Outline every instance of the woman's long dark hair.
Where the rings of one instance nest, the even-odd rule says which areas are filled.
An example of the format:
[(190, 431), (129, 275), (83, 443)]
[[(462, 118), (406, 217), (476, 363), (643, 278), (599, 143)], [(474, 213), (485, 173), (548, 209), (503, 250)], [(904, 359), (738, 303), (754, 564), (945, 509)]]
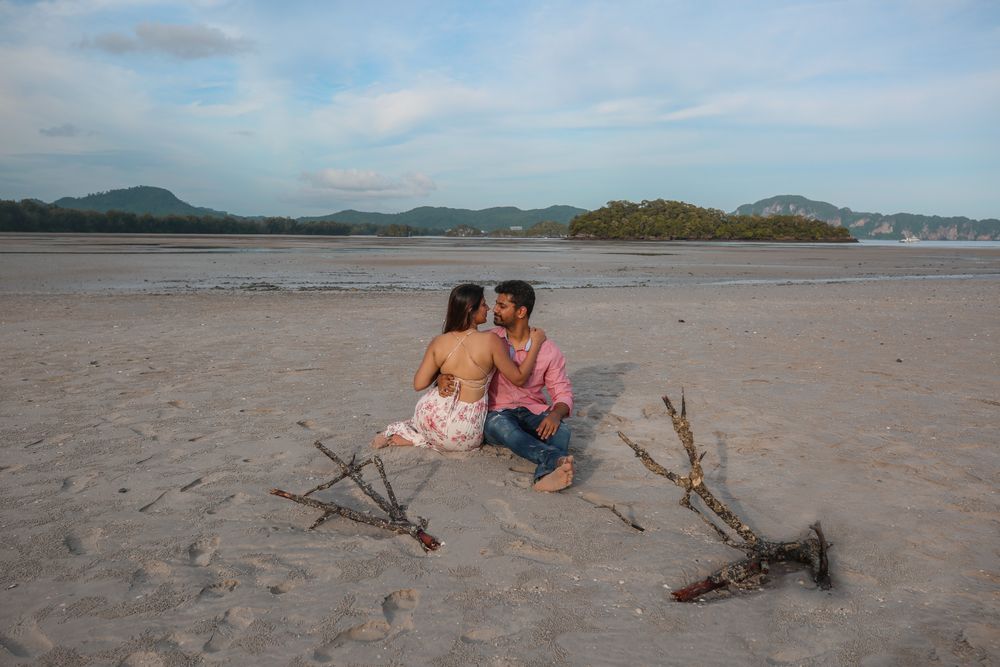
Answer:
[(443, 333), (466, 330), (473, 326), (474, 315), (484, 297), (484, 289), (481, 285), (469, 284), (460, 284), (451, 291), (448, 302), (447, 312), (443, 328)]

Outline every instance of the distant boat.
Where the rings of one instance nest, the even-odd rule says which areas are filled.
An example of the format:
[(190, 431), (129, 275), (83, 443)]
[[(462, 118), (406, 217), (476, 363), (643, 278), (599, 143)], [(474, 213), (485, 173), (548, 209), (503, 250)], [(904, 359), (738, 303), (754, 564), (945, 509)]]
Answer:
[(920, 241), (919, 237), (908, 235), (908, 234), (899, 240), (900, 243), (916, 243)]

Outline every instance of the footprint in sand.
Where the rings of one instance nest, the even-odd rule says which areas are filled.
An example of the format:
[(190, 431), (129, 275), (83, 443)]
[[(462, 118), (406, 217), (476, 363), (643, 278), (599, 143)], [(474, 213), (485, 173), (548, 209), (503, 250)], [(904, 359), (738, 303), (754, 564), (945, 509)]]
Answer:
[(166, 664), (162, 658), (156, 653), (152, 651), (138, 651), (128, 655), (125, 659), (118, 663), (119, 667), (161, 667)]
[(338, 634), (333, 640), (322, 645), (314, 650), (313, 657), (315, 661), (324, 663), (335, 661), (335, 649), (349, 642), (370, 642), (382, 640), (389, 636), (391, 628), (388, 622), (382, 619), (368, 621), (350, 628)]
[(146, 563), (132, 573), (129, 583), (129, 592), (150, 592), (172, 574), (173, 569), (163, 561), (153, 560)]
[(627, 419), (619, 415), (608, 412), (599, 423), (599, 426), (607, 428), (612, 427), (617, 427), (628, 422)]
[(154, 440), (158, 440), (158, 433), (154, 430), (150, 424), (134, 424), (129, 426), (129, 429), (140, 436)]
[(512, 509), (509, 503), (500, 499), (492, 499), (484, 503), (484, 507), (491, 512), (503, 531), (518, 537), (527, 537), (538, 540), (542, 540), (543, 536), (536, 531), (527, 524), (519, 520), (517, 515)]
[(461, 636), (461, 640), (465, 643), (473, 644), (484, 643), (492, 643), (505, 635), (497, 628), (479, 628), (468, 631)]
[(96, 551), (97, 542), (100, 536), (100, 529), (94, 529), (84, 532), (71, 532), (66, 535), (63, 540), (64, 544), (72, 555), (84, 555)]
[(235, 579), (228, 579), (205, 586), (199, 593), (199, 598), (220, 598), (233, 591), (239, 585), (239, 581)]
[(242, 492), (238, 492), (228, 496), (222, 500), (216, 505), (205, 512), (211, 515), (230, 507), (240, 505), (246, 502), (250, 499), (250, 495)]
[(510, 542), (503, 549), (504, 553), (510, 555), (514, 555), (525, 559), (546, 564), (568, 564), (572, 562), (572, 558), (568, 555), (562, 552), (543, 545), (530, 542), (525, 540), (518, 539)]
[(398, 631), (413, 629), (412, 613), (419, 603), (419, 592), (414, 589), (402, 589), (392, 593), (384, 599), (382, 606), (384, 616), (392, 628)]
[(289, 579), (273, 585), (268, 586), (269, 592), (274, 595), (282, 595), (296, 588), (298, 584), (297, 581)]
[(203, 538), (190, 545), (188, 549), (188, 553), (191, 564), (198, 566), (207, 566), (218, 549), (220, 541), (218, 536), (213, 536), (209, 538)]
[(212, 635), (205, 643), (202, 649), (206, 652), (213, 653), (227, 649), (241, 631), (246, 629), (255, 619), (255, 612), (249, 607), (233, 607), (226, 611), (222, 619), (218, 621)]
[(413, 629), (413, 612), (419, 604), (419, 592), (414, 589), (400, 589), (386, 596), (382, 603), (383, 619), (371, 619), (341, 632), (331, 641), (315, 649), (313, 657), (317, 662), (330, 662), (335, 660), (334, 650), (348, 642), (371, 642), (383, 640), (393, 634), (409, 631)]
[(173, 407), (180, 409), (189, 409), (193, 407), (192, 403), (182, 400), (172, 400), (167, 402), (167, 404)]
[(22, 618), (5, 633), (0, 635), (0, 647), (16, 658), (23, 659), (31, 659), (50, 650), (54, 646), (47, 636), (38, 628), (37, 623), (33, 618)]
[(62, 492), (78, 493), (86, 488), (90, 481), (98, 476), (94, 473), (86, 473), (68, 477), (63, 480), (60, 490)]
[(661, 417), (664, 413), (664, 407), (662, 403), (660, 404), (650, 403), (642, 406), (642, 413), (645, 418), (650, 418)]

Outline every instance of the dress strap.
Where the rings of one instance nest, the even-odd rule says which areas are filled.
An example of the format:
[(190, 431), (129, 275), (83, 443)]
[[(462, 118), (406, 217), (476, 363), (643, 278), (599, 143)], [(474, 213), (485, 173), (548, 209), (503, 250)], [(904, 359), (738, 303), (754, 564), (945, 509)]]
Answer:
[[(457, 333), (451, 331), (455, 336), (459, 338), (458, 342), (451, 350), (446, 356), (442, 362), (442, 364), (447, 361), (458, 348), (461, 347), (464, 349), (464, 343), (465, 339), (469, 337), (475, 331), (468, 331), (464, 337), (459, 337)], [(468, 355), (468, 351), (466, 350), (466, 351)], [(471, 354), (470, 357), (471, 360)]]

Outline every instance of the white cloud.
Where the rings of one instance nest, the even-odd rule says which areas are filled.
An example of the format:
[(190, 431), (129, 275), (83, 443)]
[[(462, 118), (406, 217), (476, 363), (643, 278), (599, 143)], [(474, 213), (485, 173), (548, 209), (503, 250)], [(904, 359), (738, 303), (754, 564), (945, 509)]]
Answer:
[(250, 42), (244, 39), (230, 37), (217, 28), (200, 25), (183, 25), (146, 22), (138, 25), (134, 29), (135, 37), (117, 33), (107, 33), (83, 40), (83, 46), (100, 50), (117, 55), (132, 52), (153, 52), (162, 53), (180, 59), (191, 60), (238, 54), (252, 49)]
[(372, 170), (346, 169), (325, 169), (314, 172), (302, 174), (301, 179), (308, 184), (312, 195), (325, 194), (341, 197), (373, 199), (423, 197), (437, 188), (434, 181), (424, 174), (416, 172), (405, 174), (397, 178), (390, 177)]
[(497, 97), (481, 89), (470, 87), (455, 81), (437, 78), (417, 81), (412, 85), (390, 90), (378, 87), (335, 95), (328, 105), (316, 112), (315, 121), (319, 127), (325, 126), (336, 135), (351, 135), (359, 133), (370, 138), (390, 137), (430, 126), (438, 126), (443, 123), (456, 124), (463, 118), (476, 117), (494, 112), (499, 105)]

